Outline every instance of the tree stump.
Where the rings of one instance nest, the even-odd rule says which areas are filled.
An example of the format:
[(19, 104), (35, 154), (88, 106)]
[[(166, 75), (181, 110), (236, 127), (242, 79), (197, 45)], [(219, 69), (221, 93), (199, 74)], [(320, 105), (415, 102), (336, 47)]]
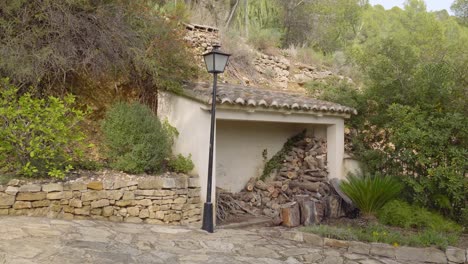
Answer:
[(300, 213), (299, 204), (296, 202), (290, 202), (292, 203), (285, 204), (281, 211), (282, 215), (282, 225), (288, 227), (296, 227), (300, 225)]

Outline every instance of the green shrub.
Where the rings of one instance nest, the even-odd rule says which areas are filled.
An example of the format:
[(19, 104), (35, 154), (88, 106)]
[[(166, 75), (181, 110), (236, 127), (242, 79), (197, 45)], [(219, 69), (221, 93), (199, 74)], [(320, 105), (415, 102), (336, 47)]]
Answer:
[(106, 154), (112, 168), (131, 173), (156, 172), (160, 171), (163, 167), (163, 163), (170, 153), (171, 140), (169, 134), (164, 128), (159, 120), (148, 107), (139, 103), (125, 103), (121, 102), (116, 104), (108, 110), (102, 124)]
[(28, 93), (18, 96), (18, 88), (10, 84), (8, 79), (0, 79), (0, 172), (10, 172), (30, 177), (47, 175), (53, 177), (63, 178), (66, 172), (72, 169), (72, 162), (82, 156), (82, 143), (85, 137), (83, 133), (79, 131), (77, 124), (84, 119), (85, 112), (74, 108), (74, 97), (69, 95), (62, 99), (50, 96), (44, 99), (35, 98)]
[(251, 33), (250, 35), (249, 33), (249, 38), (248, 42), (256, 48), (256, 49), (264, 51), (269, 49), (270, 48), (275, 48), (280, 47), (282, 34), (281, 33), (278, 29), (270, 28), (263, 28), (259, 29), (253, 29)]
[(339, 226), (319, 225), (304, 227), (300, 230), (307, 232), (318, 234), (324, 237), (343, 240), (348, 240), (370, 242), (377, 242), (390, 244), (395, 246), (399, 246), (403, 245), (425, 247), (433, 245), (443, 249), (450, 245), (456, 245), (460, 236), (458, 233), (448, 233), (431, 230), (423, 230), (418, 232), (414, 232), (402, 230), (395, 230), (380, 224), (373, 224), (365, 227)]
[(176, 156), (171, 158), (168, 164), (169, 167), (172, 171), (180, 173), (187, 173), (194, 169), (194, 164), (191, 159), (191, 154), (188, 155), (190, 156), (184, 157), (181, 153)]
[(406, 228), (410, 228), (429, 229), (444, 232), (457, 232), (461, 231), (461, 227), (454, 222), (446, 219), (437, 213), (430, 212), (427, 209), (411, 205), (406, 202), (396, 200), (388, 203), (380, 209), (377, 215), (380, 222), (384, 224)]
[(350, 175), (347, 182), (345, 181), (341, 183), (341, 188), (343, 191), (361, 211), (365, 215), (373, 215), (388, 202), (394, 199), (399, 194), (402, 189), (402, 185), (395, 177), (387, 175), (383, 176), (378, 175), (374, 176), (367, 175), (361, 176)]

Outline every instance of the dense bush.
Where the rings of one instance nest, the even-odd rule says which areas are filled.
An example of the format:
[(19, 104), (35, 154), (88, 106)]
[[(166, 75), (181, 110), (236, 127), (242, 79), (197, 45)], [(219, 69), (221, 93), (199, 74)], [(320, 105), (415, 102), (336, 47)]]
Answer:
[(40, 94), (63, 94), (64, 90), (86, 98), (86, 103), (103, 107), (116, 96), (134, 94), (147, 101), (155, 100), (155, 89), (164, 89), (175, 90), (179, 88), (182, 81), (189, 79), (196, 73), (195, 62), (187, 49), (177, 21), (163, 17), (156, 7), (159, 1), (85, 0), (73, 0), (61, 1), (51, 0), (35, 1), (11, 0), (0, 3), (0, 75), (11, 77), (11, 82), (23, 88), (34, 86)]
[(182, 154), (178, 154), (177, 156), (171, 158), (169, 161), (168, 165), (171, 170), (175, 172), (182, 173), (187, 173), (194, 169), (194, 164), (191, 159), (191, 154), (185, 158)]
[(155, 172), (162, 171), (164, 160), (170, 155), (171, 140), (169, 134), (158, 119), (147, 106), (137, 103), (125, 103), (121, 102), (114, 105), (109, 109), (102, 123), (102, 129), (104, 136), (105, 152), (112, 168), (131, 173)]
[(460, 232), (461, 227), (452, 221), (444, 219), (441, 215), (431, 212), (424, 208), (411, 205), (403, 201), (394, 200), (383, 206), (379, 211), (377, 215), (380, 222), (384, 224), (406, 228), (430, 229), (441, 232)]
[(341, 188), (346, 195), (348, 196), (364, 215), (373, 215), (388, 202), (396, 198), (402, 189), (402, 185), (395, 177), (387, 175), (383, 176), (378, 175), (374, 176), (367, 175), (361, 176), (351, 175), (347, 177), (347, 181), (343, 181), (341, 184)]
[(74, 97), (66, 96), (63, 100), (52, 96), (44, 99), (33, 98), (29, 93), (18, 96), (18, 88), (10, 84), (7, 79), (0, 79), (0, 173), (12, 172), (26, 176), (41, 176), (46, 175), (61, 178), (72, 168), (72, 162), (82, 154), (81, 144), (85, 136), (79, 131), (77, 124), (83, 120), (85, 113), (74, 107)]

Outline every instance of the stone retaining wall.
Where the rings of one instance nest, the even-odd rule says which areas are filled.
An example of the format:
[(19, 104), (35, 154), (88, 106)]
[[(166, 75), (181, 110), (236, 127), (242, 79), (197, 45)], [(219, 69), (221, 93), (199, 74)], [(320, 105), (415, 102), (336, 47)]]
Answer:
[(142, 222), (154, 224), (158, 223), (177, 224), (184, 224), (201, 221), (201, 205), (198, 178), (190, 178), (186, 176), (177, 175), (172, 177), (150, 176), (134, 180), (119, 180), (110, 182), (103, 180), (66, 182), (39, 184), (23, 184), (18, 180), (12, 180), (5, 186), (0, 185), (0, 215), (46, 216), (51, 218), (72, 219), (93, 219), (139, 223)]
[(370, 255), (382, 257), (386, 257), (390, 259), (394, 259), (403, 263), (468, 263), (468, 249), (462, 249), (454, 247), (449, 247), (444, 251), (433, 247), (425, 248), (420, 248), (401, 246), (394, 246), (382, 243), (367, 243), (355, 241), (348, 241), (325, 238), (315, 234), (297, 231), (287, 231), (283, 229), (280, 231), (283, 238), (307, 243), (314, 246), (324, 247), (328, 247), (344, 249), (351, 253)]

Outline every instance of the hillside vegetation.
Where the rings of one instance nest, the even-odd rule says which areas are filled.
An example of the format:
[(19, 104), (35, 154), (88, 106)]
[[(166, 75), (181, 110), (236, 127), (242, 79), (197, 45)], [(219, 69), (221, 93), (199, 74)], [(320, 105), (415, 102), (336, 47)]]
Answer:
[[(194, 56), (183, 40), (182, 21), (219, 26), (224, 43), (236, 54), (232, 59), (245, 61), (236, 65), (252, 65), (250, 50), (257, 50), (270, 55), (280, 54), (297, 61), (331, 69), (336, 73), (352, 78), (331, 78), (325, 82), (311, 81), (304, 86), (309, 94), (357, 108), (359, 115), (351, 118), (347, 125), (353, 135), (353, 154), (364, 163), (366, 173), (398, 176), (404, 184), (403, 198), (411, 202), (440, 212), (460, 222), (468, 223), (466, 167), (468, 154), (468, 115), (466, 99), (468, 94), (468, 27), (466, 11), (468, 4), (466, 0), (456, 0), (452, 7), (455, 17), (446, 11), (428, 12), (423, 0), (408, 0), (403, 9), (397, 8), (386, 10), (381, 6), (370, 6), (366, 0), (214, 0), (148, 0), (144, 1), (104, 0), (31, 1), (14, 0), (0, 2), (0, 77), (9, 77), (2, 90), (14, 84), (18, 98), (24, 95), (40, 98), (65, 98), (66, 93), (76, 96), (79, 107), (91, 106), (94, 120), (101, 118), (108, 106), (117, 101), (140, 101), (155, 110), (157, 89), (179, 91), (182, 81), (197, 78), (200, 73)], [(0, 121), (0, 127), (5, 131), (11, 131), (12, 121)], [(4, 152), (0, 157), (7, 155), (14, 160), (14, 154)], [(2, 109), (8, 111), (6, 102)], [(9, 137), (2, 131), (0, 136)]]

